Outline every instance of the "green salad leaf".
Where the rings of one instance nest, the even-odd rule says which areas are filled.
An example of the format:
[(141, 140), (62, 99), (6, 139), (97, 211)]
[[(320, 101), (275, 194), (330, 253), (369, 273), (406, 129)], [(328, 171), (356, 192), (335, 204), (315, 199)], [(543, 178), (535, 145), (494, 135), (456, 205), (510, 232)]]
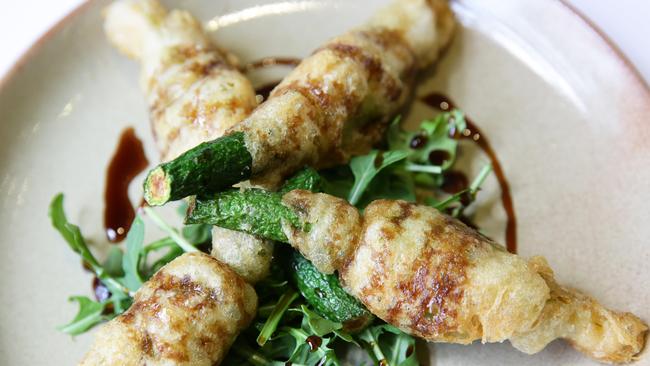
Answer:
[[(311, 310), (305, 305), (301, 305), (299, 312), (304, 315), (303, 320), (303, 327), (309, 330), (311, 334), (314, 334), (318, 336), (324, 336), (338, 330), (341, 330), (344, 326), (340, 323), (331, 321), (319, 315), (315, 312)], [(294, 310), (298, 312), (298, 309)]]
[(186, 252), (195, 252), (199, 250), (193, 245), (175, 229), (168, 224), (149, 206), (146, 206), (142, 208), (146, 214), (159, 228), (166, 232), (173, 241)]
[(137, 291), (142, 286), (143, 282), (140, 272), (140, 260), (143, 255), (144, 227), (144, 223), (138, 214), (136, 216), (128, 233), (126, 239), (126, 253), (123, 257), (123, 270), (125, 274), (123, 281), (126, 287), (127, 287), (133, 292)]
[[(148, 211), (151, 217), (168, 232), (173, 232), (176, 237), (166, 237), (144, 246), (144, 222), (141, 216), (137, 215), (127, 235), (125, 251), (116, 246), (111, 247), (104, 262), (100, 263), (90, 250), (78, 226), (71, 224), (66, 217), (63, 206), (64, 198), (63, 194), (57, 194), (52, 201), (49, 208), (49, 214), (53, 226), (61, 235), (75, 253), (79, 254), (85, 264), (95, 275), (102, 285), (106, 287), (110, 294), (108, 300), (97, 302), (83, 296), (74, 296), (69, 299), (79, 302), (80, 309), (74, 320), (58, 329), (72, 335), (82, 334), (93, 326), (120, 314), (128, 309), (133, 300), (132, 296), (135, 291), (161, 267), (183, 253), (184, 251), (179, 242), (188, 249), (195, 250), (195, 246), (210, 240), (210, 225), (193, 225), (189, 227), (184, 227), (181, 234), (163, 221), (153, 210)], [(151, 264), (148, 264), (148, 254), (166, 249), (168, 251)]]
[(112, 246), (109, 251), (106, 259), (103, 264), (104, 269), (111, 277), (118, 278), (123, 277), (124, 273), (122, 265), (123, 263), (123, 252), (120, 248), (116, 246)]
[(82, 259), (90, 268), (100, 280), (104, 283), (111, 293), (121, 295), (126, 297), (128, 293), (128, 289), (117, 279), (109, 275), (109, 274), (90, 251), (85, 240), (81, 234), (79, 227), (68, 222), (63, 208), (64, 194), (57, 194), (50, 205), (49, 214), (52, 224), (59, 232), (66, 241), (71, 249), (80, 255)]
[(71, 301), (75, 301), (79, 304), (79, 309), (77, 314), (71, 322), (65, 325), (56, 328), (60, 331), (72, 335), (82, 334), (95, 325), (105, 320), (103, 314), (106, 304), (94, 301), (85, 296), (73, 296), (68, 299)]
[(387, 324), (381, 324), (365, 329), (359, 336), (374, 362), (378, 364), (382, 362), (391, 366), (416, 366), (419, 364), (416, 357), (415, 348), (415, 339), (397, 328)]
[(349, 165), (354, 177), (354, 182), (346, 200), (355, 206), (370, 183), (381, 170), (405, 158), (410, 155), (407, 151), (401, 150), (388, 151), (384, 152), (374, 150), (366, 155), (359, 156), (352, 158)]
[[(387, 134), (389, 150), (409, 151), (408, 161), (413, 165), (406, 167), (411, 171), (422, 171), (437, 174), (451, 167), (455, 161), (458, 147), (458, 140), (453, 137), (466, 129), (466, 122), (463, 113), (458, 110), (438, 114), (435, 118), (421, 122), (418, 131), (405, 131), (401, 128), (399, 118), (395, 119), (391, 125)], [(445, 157), (441, 165), (436, 165), (431, 162), (431, 155), (433, 151), (440, 152), (440, 156)], [(420, 144), (413, 144), (417, 140)]]
[(417, 200), (415, 190), (416, 186), (412, 174), (402, 169), (398, 166), (395, 166), (379, 173), (368, 186), (357, 206), (363, 208), (373, 201), (379, 199), (402, 200), (413, 202)]
[(211, 232), (212, 228), (210, 225), (202, 224), (194, 224), (190, 225), (187, 225), (182, 228), (182, 236), (190, 243), (194, 243), (194, 245), (211, 241)]
[[(441, 191), (446, 174), (456, 161), (459, 143), (457, 136), (467, 128), (463, 112), (452, 110), (423, 121), (416, 131), (403, 131), (398, 118), (390, 125), (384, 150), (373, 150), (368, 154), (352, 158), (349, 164), (318, 172), (308, 167), (290, 178), (280, 190), (279, 194), (298, 188), (325, 192), (346, 199), (362, 211), (373, 200), (382, 198), (424, 202), (456, 217), (462, 216), (466, 207), (475, 200), (482, 184), (492, 169), (487, 164), (465, 190), (449, 195)], [(342, 324), (324, 317), (316, 306), (305, 299), (292, 279), (294, 268), (286, 263), (287, 254), (293, 249), (276, 248), (276, 259), (272, 261), (270, 275), (255, 285), (259, 303), (257, 315), (252, 325), (240, 334), (227, 356), (224, 365), (282, 366), (289, 364), (296, 366), (342, 365), (335, 350), (346, 343), (364, 349), (373, 363), (394, 366), (417, 366), (415, 338), (378, 319), (358, 333), (352, 334), (345, 331)], [(57, 329), (72, 335), (81, 334), (95, 325), (119, 315), (131, 305), (133, 294), (160, 268), (185, 252), (206, 250), (205, 244), (211, 242), (211, 226), (202, 224), (186, 225), (179, 230), (169, 225), (150, 207), (143, 207), (144, 215), (137, 215), (127, 236), (124, 250), (114, 246), (110, 250), (105, 261), (101, 264), (92, 253), (78, 227), (68, 222), (63, 209), (63, 195), (58, 194), (51, 203), (49, 214), (53, 225), (74, 252), (78, 254), (111, 294), (105, 301), (95, 301), (85, 296), (74, 296), (69, 299), (78, 303), (79, 309), (73, 321)], [(166, 233), (166, 237), (144, 244), (145, 216)], [(434, 194), (422, 196), (422, 188)], [(185, 214), (186, 206), (180, 206), (181, 215)]]

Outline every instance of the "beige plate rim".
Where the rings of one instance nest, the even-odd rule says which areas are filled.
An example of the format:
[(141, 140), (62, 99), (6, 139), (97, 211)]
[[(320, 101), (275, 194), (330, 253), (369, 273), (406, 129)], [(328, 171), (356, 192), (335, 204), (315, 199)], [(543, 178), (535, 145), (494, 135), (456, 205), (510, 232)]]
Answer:
[[(85, 0), (71, 10), (34, 41), (29, 48), (22, 53), (5, 74), (0, 76), (0, 92), (10, 83), (11, 79), (19, 72), (23, 65), (27, 63), (48, 40), (70, 21), (76, 16), (80, 16), (94, 0)], [(617, 45), (591, 20), (566, 0), (549, 0), (562, 4), (564, 8), (577, 18), (593, 32), (597, 34), (601, 42), (606, 45), (609, 51), (617, 58), (622, 61), (627, 73), (631, 74), (635, 86), (643, 88), (648, 93), (650, 93), (650, 83), (646, 82), (639, 71)]]
[[(584, 34), (591, 35), (586, 47), (597, 49), (602, 56), (601, 62), (613, 65), (610, 70), (616, 71), (616, 87), (625, 89), (625, 94), (631, 91), (640, 94), (641, 98), (635, 99), (634, 106), (646, 116), (650, 108), (650, 87), (631, 63), (613, 43), (598, 28), (564, 0), (542, 0), (541, 5), (555, 6), (557, 10), (566, 14), (565, 19), (574, 20), (577, 28), (582, 30)], [(28, 71), (32, 62), (39, 60), (39, 53), (48, 47), (68, 25), (76, 20), (82, 19), (98, 1), (94, 0), (85, 0), (55, 24), (36, 41), (14, 64), (5, 75), (0, 75), (0, 94), (12, 90), (24, 71)], [(441, 347), (441, 354), (444, 358), (445, 353), (455, 352), (458, 348), (451, 346), (445, 348)], [(562, 348), (556, 348), (548, 352), (561, 352)], [(475, 352), (474, 357), (482, 357), (479, 352)], [(482, 112), (481, 108), (476, 108), (474, 112)], [(531, 185), (529, 180), (522, 183)], [(484, 74), (474, 73), (474, 77)], [(636, 116), (633, 121), (641, 121)], [(256, 2), (260, 0), (249, 0), (249, 2)], [(477, 115), (473, 113), (469, 114), (473, 117)], [(564, 261), (565, 268), (569, 265)], [(599, 208), (598, 204), (593, 207)]]

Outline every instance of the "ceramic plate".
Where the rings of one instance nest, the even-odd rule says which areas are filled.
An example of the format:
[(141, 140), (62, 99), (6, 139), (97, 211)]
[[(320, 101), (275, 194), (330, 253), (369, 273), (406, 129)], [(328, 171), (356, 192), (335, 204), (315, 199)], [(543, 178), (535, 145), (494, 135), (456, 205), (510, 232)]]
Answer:
[[(587, 291), (611, 308), (629, 310), (650, 321), (650, 245), (650, 188), (650, 123), (650, 93), (633, 70), (593, 29), (561, 2), (550, 0), (460, 0), (452, 4), (462, 24), (450, 48), (435, 71), (423, 78), (417, 95), (440, 90), (455, 100), (487, 135), (501, 161), (511, 187), (518, 221), (519, 253), (525, 256), (540, 254), (547, 257), (561, 282)], [(131, 125), (145, 142), (149, 160), (156, 161), (144, 100), (139, 90), (137, 65), (119, 54), (107, 44), (102, 31), (101, 11), (107, 2), (93, 0), (74, 12), (47, 34), (2, 81), (0, 104), (0, 365), (70, 365), (78, 361), (91, 343), (91, 334), (73, 338), (55, 331), (55, 326), (67, 322), (77, 309), (65, 299), (72, 294), (90, 294), (91, 276), (82, 270), (78, 258), (48, 224), (47, 205), (56, 192), (67, 193), (66, 207), (72, 222), (78, 222), (99, 253), (107, 246), (102, 226), (105, 170), (122, 129)], [(171, 0), (166, 5), (188, 9), (209, 24), (218, 43), (247, 61), (267, 56), (303, 57), (328, 38), (364, 20), (383, 0), (345, 1)], [(425, 356), (435, 365), (497, 364), (502, 365), (588, 364), (592, 363), (562, 342), (555, 342), (535, 356), (522, 355), (506, 343), (494, 345), (432, 345)], [(481, 194), (477, 221), (486, 233), (502, 241), (505, 222), (497, 182), (492, 176)], [(475, 170), (486, 158), (470, 148), (463, 150), (463, 162)], [(286, 68), (250, 75), (259, 84), (282, 75)], [(413, 121), (432, 112), (424, 104), (414, 104), (409, 120)], [(139, 200), (139, 184), (132, 184), (132, 200)], [(650, 356), (637, 363), (650, 366)]]

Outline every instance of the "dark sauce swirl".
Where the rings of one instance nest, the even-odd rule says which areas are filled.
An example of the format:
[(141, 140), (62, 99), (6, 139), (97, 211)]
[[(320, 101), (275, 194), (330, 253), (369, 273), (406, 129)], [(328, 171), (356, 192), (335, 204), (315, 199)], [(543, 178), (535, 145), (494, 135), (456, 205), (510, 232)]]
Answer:
[(104, 213), (104, 226), (106, 235), (109, 241), (116, 243), (124, 239), (135, 217), (135, 210), (128, 196), (128, 189), (132, 180), (148, 166), (148, 163), (141, 140), (136, 136), (133, 128), (127, 128), (122, 133), (116, 150), (107, 168), (106, 183), (104, 195), (105, 206)]
[[(471, 141), (477, 145), (487, 156), (491, 162), (493, 170), (499, 184), (501, 191), (501, 200), (507, 217), (506, 230), (506, 247), (509, 252), (516, 253), (517, 247), (517, 238), (516, 217), (510, 187), (501, 164), (487, 137), (469, 117), (465, 116), (467, 127), (465, 131), (458, 131), (454, 134), (457, 138)], [(421, 101), (434, 108), (444, 111), (448, 111), (456, 107), (452, 100), (443, 94), (437, 93), (432, 93), (420, 98)], [(457, 180), (461, 180), (457, 176), (448, 183), (449, 186), (454, 186)]]

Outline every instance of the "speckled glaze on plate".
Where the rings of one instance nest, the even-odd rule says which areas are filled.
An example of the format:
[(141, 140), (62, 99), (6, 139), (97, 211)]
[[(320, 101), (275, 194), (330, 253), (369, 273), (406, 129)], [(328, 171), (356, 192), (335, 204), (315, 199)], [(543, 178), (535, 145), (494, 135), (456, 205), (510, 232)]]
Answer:
[[(650, 92), (627, 62), (592, 28), (561, 2), (550, 0), (460, 0), (453, 3), (462, 25), (437, 70), (423, 77), (417, 95), (440, 90), (454, 99), (487, 134), (501, 161), (511, 186), (518, 219), (519, 253), (525, 256), (540, 254), (546, 256), (562, 282), (589, 292), (611, 308), (629, 310), (650, 321), (650, 211), (646, 203), (650, 200)], [(71, 220), (78, 223), (100, 253), (107, 245), (102, 229), (103, 195), (106, 167), (123, 127), (132, 125), (145, 143), (149, 160), (156, 161), (144, 100), (137, 84), (137, 66), (114, 51), (105, 40), (101, 26), (101, 11), (107, 1), (89, 1), (40, 40), (0, 83), (0, 251), (0, 365), (64, 365), (77, 363), (92, 339), (88, 334), (72, 339), (54, 329), (74, 316), (75, 307), (65, 301), (69, 294), (89, 294), (91, 277), (82, 270), (78, 259), (50, 227), (46, 208), (55, 192), (67, 193), (66, 207)], [(246, 62), (266, 56), (305, 56), (327, 38), (357, 24), (386, 0), (345, 1), (169, 0), (166, 5), (188, 9), (206, 22), (218, 42)], [(436, 365), (504, 365), (593, 364), (562, 342), (555, 342), (534, 357), (521, 354), (506, 343), (495, 345), (435, 345), (422, 349), (421, 357)], [(503, 240), (504, 216), (495, 179), (491, 177), (480, 197), (477, 221), (488, 235)], [(475, 171), (486, 158), (470, 147), (465, 148), (460, 163)], [(425, 105), (415, 103), (407, 120), (412, 123), (432, 112)], [(257, 84), (280, 76), (284, 69), (250, 75)], [(131, 193), (134, 201), (139, 199), (140, 187), (134, 183)], [(650, 355), (636, 363), (650, 365)]]

